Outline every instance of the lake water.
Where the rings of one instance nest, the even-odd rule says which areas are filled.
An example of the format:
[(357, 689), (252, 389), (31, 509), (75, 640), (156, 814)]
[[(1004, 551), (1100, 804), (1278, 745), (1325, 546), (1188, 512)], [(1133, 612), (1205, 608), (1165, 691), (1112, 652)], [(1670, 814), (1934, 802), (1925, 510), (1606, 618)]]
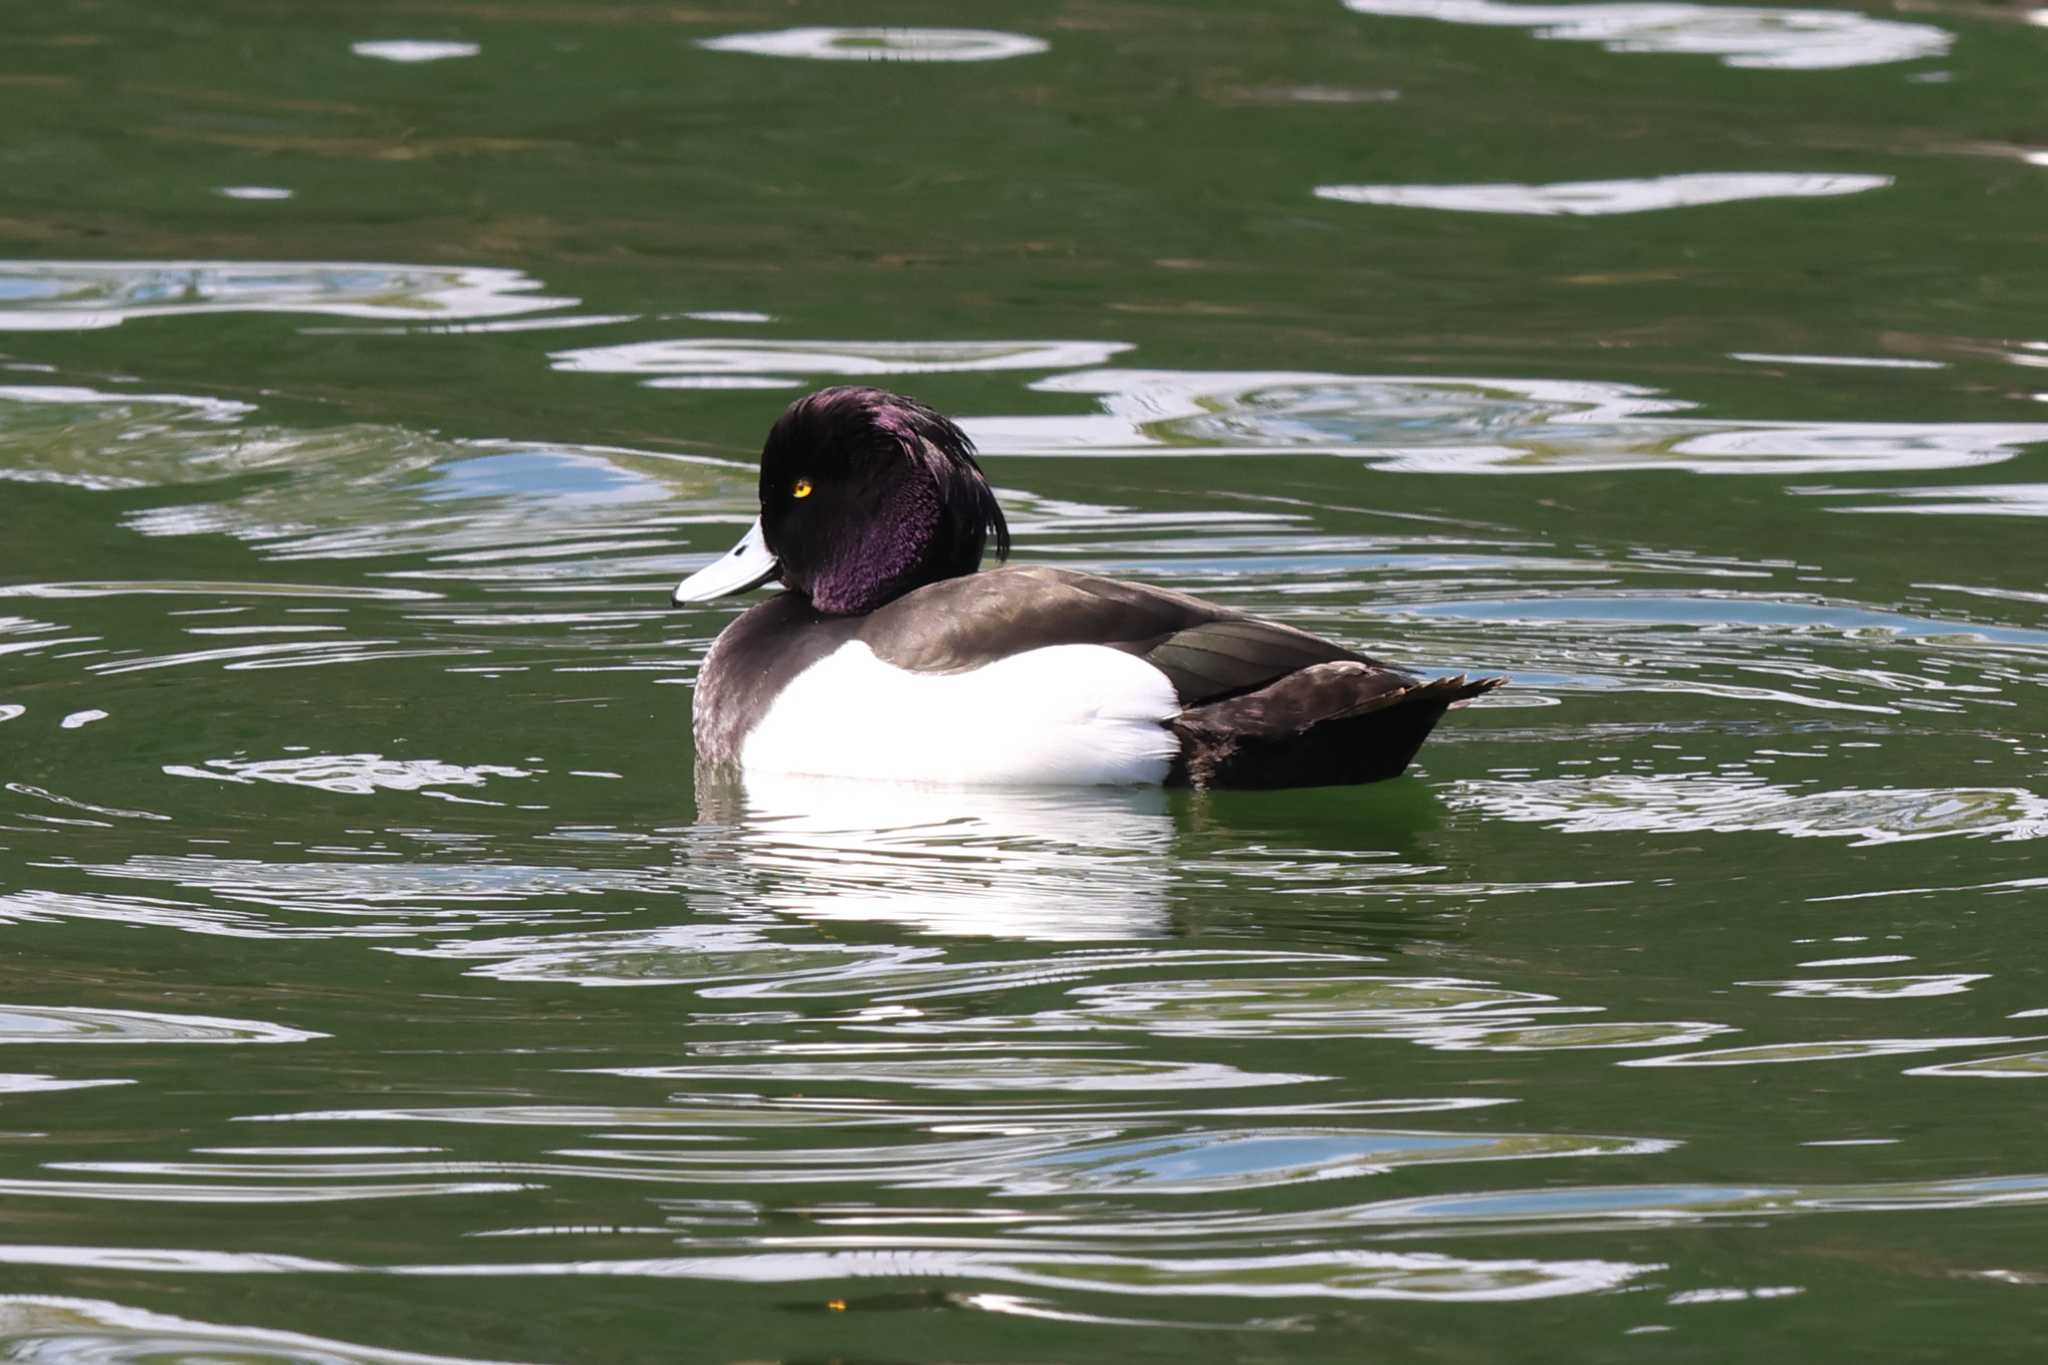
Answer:
[[(1405, 0), (1019, 5), (959, 7), (426, 1), (351, 5), (16, 5), (0, 47), (0, 1044), (0, 1358), (48, 1361), (1584, 1361), (2032, 1359), (2048, 1286), (2048, 990), (2037, 918), (2048, 905), (2048, 271), (2047, 11), (1934, 3), (1879, 10)], [(904, 389), (962, 418), (1010, 508), (1018, 555), (1210, 594), (1429, 672), (1507, 671), (1516, 686), (1447, 719), (1411, 777), (1370, 788), (1286, 793), (946, 793), (792, 781), (700, 787), (691, 775), (689, 684), (732, 604), (674, 612), (667, 589), (750, 520), (759, 438), (791, 397), (848, 379)]]

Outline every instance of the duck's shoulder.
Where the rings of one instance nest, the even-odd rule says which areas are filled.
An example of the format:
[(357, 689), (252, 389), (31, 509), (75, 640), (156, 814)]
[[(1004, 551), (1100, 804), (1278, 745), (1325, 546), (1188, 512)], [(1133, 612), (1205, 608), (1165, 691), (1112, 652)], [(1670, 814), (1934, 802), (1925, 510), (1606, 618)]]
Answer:
[(1188, 594), (1051, 566), (1029, 565), (998, 568), (923, 586), (862, 619), (856, 636), (886, 662), (916, 672), (955, 672), (976, 668), (1029, 650), (1071, 644), (1103, 646), (1139, 656), (1166, 675), (1184, 705), (1247, 691), (1311, 664), (1364, 657), (1295, 628), (1256, 618)]

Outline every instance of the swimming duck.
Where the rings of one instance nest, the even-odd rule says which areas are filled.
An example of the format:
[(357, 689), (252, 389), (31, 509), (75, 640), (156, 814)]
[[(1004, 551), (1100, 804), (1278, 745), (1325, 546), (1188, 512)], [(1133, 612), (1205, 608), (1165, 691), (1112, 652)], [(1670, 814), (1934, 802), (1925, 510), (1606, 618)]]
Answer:
[(1007, 560), (1010, 531), (966, 434), (932, 407), (876, 388), (831, 387), (794, 402), (771, 427), (761, 455), (759, 518), (734, 549), (684, 580), (673, 592), (677, 605), (707, 601), (780, 580), (786, 590), (739, 615), (716, 639), (695, 684), (694, 727), (699, 762), (749, 771), (964, 784), (1154, 784), (1262, 788), (1364, 783), (1400, 775), (1447, 708), (1504, 684), (1504, 677), (1419, 679), (1317, 636), (1180, 593), (1040, 564), (978, 571), (988, 539)]

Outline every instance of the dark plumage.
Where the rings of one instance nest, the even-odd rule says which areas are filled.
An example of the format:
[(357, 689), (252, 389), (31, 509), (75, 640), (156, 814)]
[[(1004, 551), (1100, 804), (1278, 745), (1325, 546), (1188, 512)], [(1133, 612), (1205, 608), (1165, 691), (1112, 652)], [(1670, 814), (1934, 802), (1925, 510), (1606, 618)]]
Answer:
[[(1180, 593), (1042, 565), (976, 571), (990, 533), (1004, 556), (1008, 529), (964, 433), (922, 404), (873, 389), (836, 387), (799, 401), (773, 426), (763, 451), (761, 571), (778, 573), (790, 590), (744, 613), (721, 634), (700, 675), (695, 701), (699, 758), (716, 764), (742, 761), (747, 741), (794, 679), (855, 643), (885, 664), (915, 676), (962, 675), (1030, 651), (1065, 645), (1100, 646), (1140, 658), (1169, 683), (1180, 710), (1157, 720), (1172, 735), (1165, 782), (1206, 787), (1279, 787), (1368, 782), (1400, 774), (1448, 707), (1504, 684), (1505, 678), (1420, 680), (1327, 640)], [(677, 590), (678, 600), (698, 600), (760, 579), (716, 562)]]
[[(1007, 558), (1010, 546), (1007, 523), (963, 432), (943, 415), (913, 400), (866, 388), (838, 386), (794, 402), (771, 429), (763, 449), (759, 487), (763, 530), (782, 567), (781, 580), (830, 615), (866, 612), (922, 585), (976, 571), (990, 532), (995, 536), (998, 559)], [(799, 479), (816, 491), (801, 498), (791, 495)]]

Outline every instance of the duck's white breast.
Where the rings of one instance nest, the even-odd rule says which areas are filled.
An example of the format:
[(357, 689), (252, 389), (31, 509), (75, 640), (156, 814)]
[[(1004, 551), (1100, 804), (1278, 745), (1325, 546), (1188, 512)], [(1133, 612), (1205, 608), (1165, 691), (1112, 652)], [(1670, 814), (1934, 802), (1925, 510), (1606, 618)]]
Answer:
[(1166, 675), (1134, 655), (1103, 646), (1072, 644), (1029, 650), (965, 672), (921, 674), (886, 664), (864, 642), (845, 644), (791, 680), (743, 742), (740, 763), (750, 771), (966, 784), (1156, 784), (1164, 779), (1178, 742), (1164, 724), (1181, 709)]

